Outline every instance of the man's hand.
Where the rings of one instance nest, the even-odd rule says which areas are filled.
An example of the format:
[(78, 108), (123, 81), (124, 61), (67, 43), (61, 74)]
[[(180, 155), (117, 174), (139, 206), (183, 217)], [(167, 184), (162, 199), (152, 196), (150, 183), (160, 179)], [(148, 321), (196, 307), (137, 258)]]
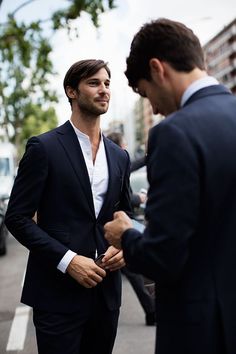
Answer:
[(81, 285), (87, 288), (91, 288), (96, 286), (97, 284), (101, 282), (106, 275), (106, 272), (100, 267), (96, 265), (93, 259), (82, 256), (76, 255), (71, 261), (68, 266), (67, 269), (68, 274), (72, 277)]
[(128, 229), (133, 227), (131, 219), (127, 216), (127, 214), (122, 211), (119, 211), (114, 213), (114, 220), (105, 224), (104, 228), (105, 232), (105, 237), (109, 243), (118, 249), (121, 249), (121, 238), (123, 233)]
[(107, 270), (114, 271), (119, 269), (125, 266), (125, 261), (123, 257), (123, 251), (114, 247), (115, 246), (109, 246), (109, 247), (105, 253), (105, 255), (102, 260), (102, 268), (106, 269)]

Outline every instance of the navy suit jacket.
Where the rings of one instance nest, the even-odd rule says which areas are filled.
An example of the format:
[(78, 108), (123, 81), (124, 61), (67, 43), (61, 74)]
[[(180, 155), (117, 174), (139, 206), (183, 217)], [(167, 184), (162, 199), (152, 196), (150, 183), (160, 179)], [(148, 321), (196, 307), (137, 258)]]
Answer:
[(134, 270), (142, 273), (156, 281), (157, 330), (156, 353), (161, 354), (215, 354), (236, 353), (236, 98), (222, 85), (214, 85), (200, 90), (193, 95), (182, 108), (169, 116), (150, 131), (147, 158), (147, 169), (150, 188), (146, 210), (147, 226), (143, 235), (131, 228), (124, 233), (122, 241), (126, 262)]
[[(26, 151), (20, 163), (18, 172), (10, 199), (5, 224), (18, 241), (30, 250), (22, 296), (22, 302), (40, 310), (61, 312), (84, 311), (90, 307), (93, 294), (92, 289), (87, 289), (77, 283), (74, 279), (58, 270), (57, 266), (64, 255), (69, 249), (83, 256), (95, 258), (96, 248), (99, 254), (105, 252), (109, 245), (104, 237), (103, 225), (108, 221), (112, 220), (114, 211), (121, 210), (130, 212), (129, 185), (129, 173), (130, 163), (128, 154), (112, 142), (104, 137), (104, 141), (109, 173), (109, 179), (108, 188), (102, 209), (96, 219), (88, 172), (78, 140), (69, 120), (65, 124), (47, 133), (32, 138), (28, 141)], [(97, 287), (101, 292), (109, 309), (118, 309), (121, 301), (121, 286), (120, 271), (110, 272), (106, 277)], [(31, 219), (37, 210), (37, 224)]]

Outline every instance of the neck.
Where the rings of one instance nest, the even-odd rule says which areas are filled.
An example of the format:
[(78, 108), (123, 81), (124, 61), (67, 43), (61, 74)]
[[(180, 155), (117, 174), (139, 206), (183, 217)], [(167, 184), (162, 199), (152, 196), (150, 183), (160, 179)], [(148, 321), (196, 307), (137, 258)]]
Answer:
[(92, 155), (93, 163), (95, 163), (95, 161), (100, 142), (101, 137), (100, 132), (100, 116), (96, 118), (94, 117), (86, 117), (86, 119), (84, 119), (84, 117), (77, 115), (74, 113), (72, 113), (71, 118), (71, 120), (74, 126), (82, 132), (88, 136), (91, 144), (92, 151)]
[(80, 130), (80, 131), (89, 136), (91, 143), (98, 143), (100, 140), (100, 116), (96, 117), (84, 117), (81, 115), (76, 114), (72, 113), (71, 118), (71, 120), (74, 126)]
[(176, 73), (176, 74), (173, 80), (173, 87), (175, 87), (175, 91), (176, 95), (175, 100), (178, 107), (180, 106), (180, 104), (181, 98), (186, 89), (194, 82), (202, 78), (207, 76), (207, 75), (206, 71), (195, 68), (189, 73)]

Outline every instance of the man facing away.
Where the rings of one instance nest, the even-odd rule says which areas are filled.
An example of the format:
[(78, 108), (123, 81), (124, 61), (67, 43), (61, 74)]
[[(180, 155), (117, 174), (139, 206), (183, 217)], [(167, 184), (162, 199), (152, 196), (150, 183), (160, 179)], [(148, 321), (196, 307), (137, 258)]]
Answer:
[(143, 234), (133, 229), (129, 218), (122, 212), (115, 213), (113, 221), (105, 225), (106, 237), (110, 243), (123, 249), (125, 261), (138, 272), (156, 281), (156, 313), (157, 319), (156, 354), (236, 354), (236, 348), (236, 236), (236, 194), (235, 190), (236, 172), (236, 165), (234, 161), (236, 154), (236, 98), (213, 78), (208, 76), (205, 67), (203, 53), (198, 39), (190, 29), (180, 23), (166, 19), (159, 19), (144, 25), (133, 39), (127, 63), (126, 75), (132, 89), (150, 100), (154, 113), (160, 113), (166, 116), (165, 120), (150, 130), (147, 155), (147, 171), (150, 188), (148, 194), (146, 209), (147, 226)]
[[(129, 173), (130, 163), (128, 155), (100, 133), (100, 115), (107, 111), (110, 97), (110, 71), (106, 63), (101, 60), (82, 60), (73, 64), (65, 75), (64, 88), (72, 109), (71, 120), (51, 131), (28, 140), (26, 151), (20, 163), (18, 172), (12, 192), (6, 216), (6, 225), (19, 242), (30, 250), (22, 296), (22, 302), (33, 307), (33, 318), (36, 329), (38, 352), (44, 354), (111, 354), (116, 334), (121, 299), (121, 281), (119, 269), (124, 265), (123, 252), (108, 244), (104, 237), (103, 224), (112, 219), (113, 211), (124, 210), (129, 213), (131, 209), (129, 197)], [(105, 253), (101, 267), (94, 262), (95, 257)], [(37, 211), (37, 224), (31, 219)]]

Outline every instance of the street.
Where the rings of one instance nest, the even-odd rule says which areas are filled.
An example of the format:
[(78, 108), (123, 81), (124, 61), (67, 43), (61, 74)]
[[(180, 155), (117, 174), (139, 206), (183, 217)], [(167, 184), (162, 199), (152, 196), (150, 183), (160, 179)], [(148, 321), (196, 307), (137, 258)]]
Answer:
[[(37, 354), (34, 330), (32, 322), (32, 314), (31, 309), (20, 303), (21, 288), (27, 259), (27, 250), (22, 246), (10, 235), (7, 241), (8, 251), (6, 256), (0, 257), (0, 354)], [(137, 300), (136, 296), (126, 278), (123, 278), (123, 298), (117, 336), (113, 352), (113, 354), (154, 354), (155, 331), (155, 327), (149, 327), (145, 326), (145, 320), (143, 311)]]

